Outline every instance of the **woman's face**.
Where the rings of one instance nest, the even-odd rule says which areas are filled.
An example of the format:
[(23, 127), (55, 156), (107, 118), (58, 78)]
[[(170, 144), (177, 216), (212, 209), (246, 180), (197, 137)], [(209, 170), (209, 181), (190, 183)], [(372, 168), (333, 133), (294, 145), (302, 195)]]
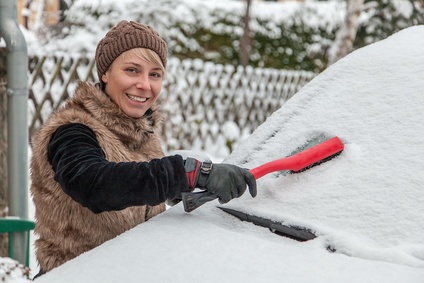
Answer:
[(108, 71), (102, 76), (102, 80), (106, 85), (105, 91), (116, 104), (129, 116), (135, 118), (141, 118), (145, 113), (154, 103), (157, 99), (161, 91), (164, 72), (159, 66), (156, 66), (130, 51), (127, 51), (124, 57), (122, 54), (114, 60)]

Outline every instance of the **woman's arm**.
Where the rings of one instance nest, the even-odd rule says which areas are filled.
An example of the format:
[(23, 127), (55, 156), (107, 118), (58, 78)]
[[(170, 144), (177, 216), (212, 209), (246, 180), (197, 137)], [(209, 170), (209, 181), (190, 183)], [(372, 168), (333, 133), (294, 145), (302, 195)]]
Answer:
[(130, 206), (143, 205), (158, 205), (166, 200), (178, 197), (182, 191), (189, 191), (183, 160), (181, 156), (171, 156), (152, 160), (148, 162), (111, 162), (106, 159), (105, 154), (96, 138), (95, 133), (88, 127), (82, 124), (73, 123), (60, 126), (53, 135), (48, 147), (48, 159), (55, 172), (55, 179), (66, 193), (76, 201), (96, 213), (105, 211), (120, 210)]

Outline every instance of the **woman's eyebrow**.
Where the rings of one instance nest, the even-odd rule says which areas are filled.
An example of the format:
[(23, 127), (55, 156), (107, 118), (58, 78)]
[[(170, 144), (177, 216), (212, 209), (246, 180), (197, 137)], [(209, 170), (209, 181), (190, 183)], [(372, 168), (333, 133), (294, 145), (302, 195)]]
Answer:
[(139, 67), (141, 67), (141, 65), (137, 63), (129, 61), (130, 62), (123, 62), (123, 64), (127, 64), (132, 65)]
[[(123, 62), (123, 64), (132, 65), (133, 65), (140, 68), (142, 67), (142, 65), (131, 61), (127, 61), (129, 62)], [(155, 67), (151, 69), (156, 71), (160, 70), (163, 70), (159, 67)]]

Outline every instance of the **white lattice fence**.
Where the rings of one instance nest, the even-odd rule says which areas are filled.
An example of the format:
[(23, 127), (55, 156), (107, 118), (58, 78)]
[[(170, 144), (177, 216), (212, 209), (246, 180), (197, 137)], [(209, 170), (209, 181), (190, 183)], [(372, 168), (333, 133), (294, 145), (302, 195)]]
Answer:
[(94, 81), (96, 74), (94, 64), (94, 60), (81, 56), (33, 56), (29, 60), (29, 102), (30, 124), (30, 135), (32, 135), (44, 122), (54, 110), (63, 105), (64, 101), (72, 96), (77, 80), (88, 81)]
[[(162, 133), (167, 149), (186, 149), (194, 147), (203, 149), (209, 144), (231, 147), (249, 134), (305, 84), (316, 75), (310, 72), (236, 67), (229, 65), (219, 65), (198, 60), (187, 60), (181, 61), (175, 58), (171, 58), (168, 63), (164, 87), (159, 102), (166, 118)], [(29, 68), (30, 78), (30, 100), (29, 104), (30, 112), (30, 131), (31, 135), (43, 123), (53, 110), (61, 106), (67, 98), (71, 97), (76, 85), (76, 80), (89, 81), (95, 81), (96, 75), (94, 60), (79, 56), (32, 56), (30, 60)]]

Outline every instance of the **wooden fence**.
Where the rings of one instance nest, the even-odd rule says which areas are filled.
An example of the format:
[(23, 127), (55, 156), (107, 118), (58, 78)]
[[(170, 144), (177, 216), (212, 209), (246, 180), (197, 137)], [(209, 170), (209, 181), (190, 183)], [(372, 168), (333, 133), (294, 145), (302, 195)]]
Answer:
[[(162, 133), (165, 143), (165, 150), (182, 149), (204, 149), (212, 143), (217, 146), (225, 146), (230, 149), (248, 135), (304, 85), (316, 75), (310, 72), (236, 67), (231, 65), (219, 65), (198, 60), (185, 60), (181, 61), (175, 58), (171, 58), (168, 63), (166, 76), (162, 93), (159, 99), (159, 104), (166, 118)], [(81, 55), (73, 56), (66, 55), (60, 56), (31, 56), (29, 62), (29, 100), (30, 137), (54, 110), (58, 108), (72, 95), (76, 85), (76, 80), (89, 81), (95, 81), (97, 76), (93, 59)]]

